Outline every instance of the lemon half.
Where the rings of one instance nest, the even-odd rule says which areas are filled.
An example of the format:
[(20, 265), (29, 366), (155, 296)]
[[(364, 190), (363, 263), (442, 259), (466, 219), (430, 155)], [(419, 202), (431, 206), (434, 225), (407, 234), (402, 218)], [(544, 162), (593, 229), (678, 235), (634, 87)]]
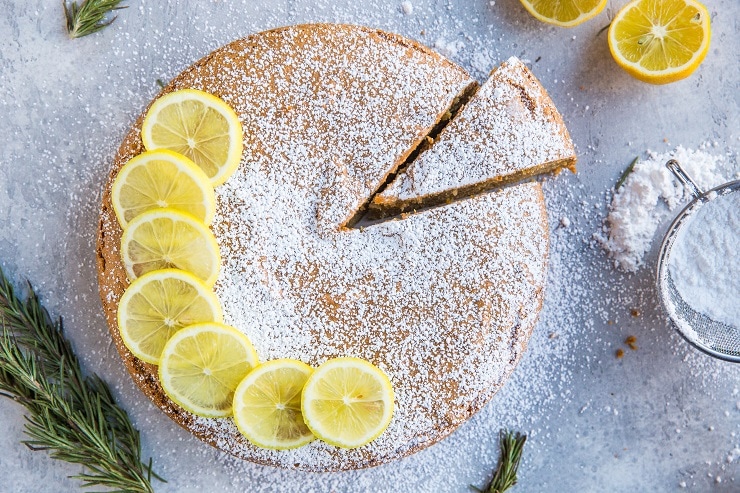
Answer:
[(541, 21), (561, 27), (572, 27), (580, 24), (598, 15), (606, 6), (607, 0), (519, 0), (530, 14)]
[(663, 84), (672, 82), (688, 77), (701, 64), (709, 49), (711, 34), (709, 13), (701, 3), (693, 0), (636, 0), (629, 3), (619, 11), (610, 26), (608, 34), (609, 48), (616, 62), (631, 75), (640, 80), (655, 84)]

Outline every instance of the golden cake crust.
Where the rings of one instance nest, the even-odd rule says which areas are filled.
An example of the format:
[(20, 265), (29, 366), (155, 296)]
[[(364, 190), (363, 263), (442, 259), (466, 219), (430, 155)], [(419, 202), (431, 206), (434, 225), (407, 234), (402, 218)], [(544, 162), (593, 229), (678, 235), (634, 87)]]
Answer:
[(443, 438), (478, 410), (500, 389), (523, 352), (541, 307), (546, 272), (548, 233), (542, 190), (538, 183), (522, 184), (394, 221), (355, 230), (342, 227), (438, 122), (458, 95), (474, 84), (464, 70), (413, 41), (379, 31), (355, 26), (316, 24), (277, 29), (239, 40), (211, 53), (175, 78), (163, 92), (192, 87), (218, 95), (235, 109), (245, 129), (245, 151), (238, 171), (217, 193), (218, 210), (212, 227), (221, 247), (223, 267), (215, 288), (224, 308), (225, 321), (248, 334), (262, 361), (291, 356), (314, 366), (335, 356), (357, 356), (375, 363), (389, 375), (397, 395), (395, 416), (388, 430), (375, 441), (359, 449), (342, 450), (317, 441), (294, 451), (269, 451), (251, 445), (238, 432), (231, 419), (207, 419), (194, 416), (169, 401), (158, 383), (156, 367), (136, 359), (121, 342), (116, 319), (117, 304), (128, 283), (120, 258), (120, 229), (110, 204), (110, 184), (125, 161), (141, 152), (140, 117), (124, 140), (115, 159), (103, 197), (97, 248), (101, 300), (114, 342), (135, 382), (153, 402), (174, 420), (205, 441), (236, 456), (262, 464), (315, 471), (331, 471), (374, 466), (412, 453)]

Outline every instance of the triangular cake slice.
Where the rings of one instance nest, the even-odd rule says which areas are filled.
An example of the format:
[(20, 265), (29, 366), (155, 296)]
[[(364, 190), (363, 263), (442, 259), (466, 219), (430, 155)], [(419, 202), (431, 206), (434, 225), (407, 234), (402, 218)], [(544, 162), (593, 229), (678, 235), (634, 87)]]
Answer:
[(547, 93), (533, 74), (519, 59), (512, 57), (493, 72), (488, 80), (441, 133), (436, 141), (425, 150), (382, 191), (374, 197), (370, 206), (371, 216), (382, 217), (441, 204), (485, 191), (491, 188), (537, 175), (567, 168), (575, 170), (576, 157), (573, 144), (561, 117)]

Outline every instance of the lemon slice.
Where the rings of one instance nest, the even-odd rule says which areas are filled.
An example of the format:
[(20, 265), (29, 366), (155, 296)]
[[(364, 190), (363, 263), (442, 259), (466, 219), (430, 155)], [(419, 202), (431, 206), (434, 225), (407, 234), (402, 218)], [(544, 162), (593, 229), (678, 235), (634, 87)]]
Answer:
[(188, 214), (169, 209), (155, 209), (144, 213), (133, 219), (123, 231), (121, 247), (122, 259), (128, 275), (131, 280), (151, 271), (169, 268), (176, 268), (190, 272), (210, 286), (214, 284), (220, 268), (220, 254), (218, 245), (212, 232), (202, 223)]
[(148, 210), (159, 208), (169, 208), (188, 213), (206, 224), (210, 224), (215, 214), (215, 195), (209, 179), (202, 170), (186, 157), (168, 150), (161, 150), (142, 153), (129, 161), (122, 167), (113, 183), (111, 191), (111, 201), (120, 225), (124, 228), (131, 219)]
[(143, 121), (141, 136), (146, 150), (168, 149), (186, 156), (201, 168), (210, 179), (214, 187), (223, 183), (237, 169), (243, 149), (243, 135), (242, 126), (235, 112), (222, 100), (208, 93), (193, 89), (185, 89), (166, 94), (158, 99), (152, 104)]
[(304, 422), (301, 409), (301, 394), (305, 383), (312, 371), (311, 367), (299, 361), (290, 359), (279, 359), (262, 364), (249, 373), (236, 389), (233, 406), (235, 423), (242, 434), (251, 442), (263, 448), (278, 449), (291, 449), (305, 445), (315, 438)]
[(209, 417), (223, 417), (231, 415), (234, 392), (239, 384), (250, 371), (258, 365), (258, 357), (249, 339), (235, 328), (217, 323), (205, 323), (189, 326), (175, 333), (166, 344), (163, 350), (159, 364), (159, 375), (161, 386), (169, 398), (184, 409), (200, 416)]
[(619, 11), (609, 27), (608, 42), (611, 53), (617, 63), (632, 76), (642, 81), (657, 84), (665, 84), (688, 77), (702, 62), (708, 51), (711, 34), (709, 13), (702, 4), (693, 0), (637, 0), (629, 3)]
[(165, 269), (148, 273), (132, 282), (126, 290), (120, 300), (117, 314), (119, 331), (124, 344), (137, 358), (149, 363), (158, 364), (164, 345), (174, 333), (186, 326), (204, 322), (221, 322), (223, 317), (219, 300), (213, 292), (192, 274), (176, 269)]
[(572, 27), (580, 24), (598, 15), (606, 6), (607, 0), (519, 0), (528, 11), (532, 15), (539, 20), (551, 24), (562, 27)]
[(389, 379), (381, 370), (365, 360), (354, 358), (337, 358), (325, 362), (312, 373), (303, 389), (302, 404), (303, 417), (309, 429), (319, 438), (335, 446), (346, 448), (355, 448), (366, 444), (378, 437), (388, 426), (392, 418), (394, 406), (394, 393)]

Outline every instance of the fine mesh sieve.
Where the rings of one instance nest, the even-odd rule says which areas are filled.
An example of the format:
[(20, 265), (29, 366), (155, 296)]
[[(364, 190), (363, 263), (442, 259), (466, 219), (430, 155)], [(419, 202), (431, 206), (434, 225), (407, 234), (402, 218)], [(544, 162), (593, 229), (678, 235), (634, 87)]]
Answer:
[[(679, 333), (690, 343), (702, 351), (720, 359), (740, 363), (740, 328), (717, 321), (693, 309), (688, 301), (683, 299), (676, 287), (669, 268), (672, 251), (681, 230), (689, 224), (699, 208), (712, 206), (712, 202), (727, 195), (740, 192), (740, 180), (730, 182), (703, 193), (675, 160), (670, 160), (665, 164), (676, 177), (695, 197), (681, 212), (670, 226), (662, 243), (658, 259), (657, 274), (657, 285), (662, 304)], [(737, 296), (737, 293), (727, 293), (726, 296)]]

